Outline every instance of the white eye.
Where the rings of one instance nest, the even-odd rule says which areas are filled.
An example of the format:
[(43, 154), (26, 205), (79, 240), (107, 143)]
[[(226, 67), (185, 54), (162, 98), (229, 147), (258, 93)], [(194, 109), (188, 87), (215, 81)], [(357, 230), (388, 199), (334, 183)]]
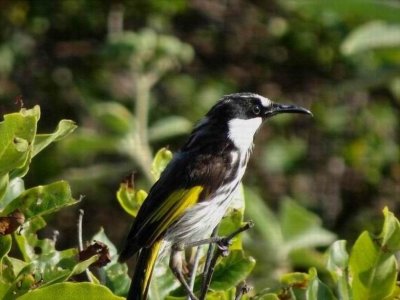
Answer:
[(252, 108), (252, 110), (255, 115), (259, 115), (261, 113), (261, 109), (259, 105), (254, 105)]

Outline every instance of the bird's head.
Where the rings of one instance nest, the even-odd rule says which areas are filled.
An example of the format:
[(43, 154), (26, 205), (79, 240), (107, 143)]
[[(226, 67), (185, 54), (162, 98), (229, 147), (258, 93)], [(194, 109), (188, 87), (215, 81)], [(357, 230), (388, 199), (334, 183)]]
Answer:
[(206, 120), (222, 125), (226, 125), (228, 131), (227, 135), (236, 146), (244, 150), (252, 146), (253, 136), (264, 120), (276, 115), (284, 113), (296, 113), (312, 115), (312, 113), (308, 110), (299, 106), (275, 103), (265, 97), (251, 93), (237, 93), (233, 94), (227, 95), (220, 99), (206, 115)]

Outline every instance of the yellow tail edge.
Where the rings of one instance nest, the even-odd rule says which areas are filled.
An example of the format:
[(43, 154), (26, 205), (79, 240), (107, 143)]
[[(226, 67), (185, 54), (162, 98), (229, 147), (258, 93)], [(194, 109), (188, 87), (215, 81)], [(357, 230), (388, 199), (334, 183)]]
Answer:
[(153, 243), (150, 247), (141, 249), (138, 256), (136, 265), (135, 270), (131, 284), (127, 298), (127, 300), (146, 300), (148, 296), (149, 289), (153, 272), (158, 256), (162, 243), (162, 239)]

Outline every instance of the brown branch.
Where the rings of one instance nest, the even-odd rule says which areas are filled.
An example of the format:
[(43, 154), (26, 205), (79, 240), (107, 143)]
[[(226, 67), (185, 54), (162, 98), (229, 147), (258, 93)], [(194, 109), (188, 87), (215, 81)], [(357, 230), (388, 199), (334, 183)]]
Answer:
[[(247, 230), (253, 227), (254, 224), (251, 220), (244, 225), (233, 232), (229, 235), (218, 239), (220, 240), (215, 242), (217, 246), (215, 251), (210, 250), (213, 243), (212, 241), (210, 242), (210, 246), (207, 255), (206, 263), (203, 275), (203, 279), (201, 291), (199, 300), (204, 300), (208, 291), (218, 258), (222, 256), (227, 256), (229, 253), (229, 246), (231, 243), (232, 239), (242, 232)], [(215, 236), (210, 238), (210, 240), (216, 240), (219, 238)], [(212, 234), (216, 234), (217, 230), (216, 228)], [(209, 265), (206, 264), (209, 260)], [(212, 255), (213, 251), (215, 253)]]

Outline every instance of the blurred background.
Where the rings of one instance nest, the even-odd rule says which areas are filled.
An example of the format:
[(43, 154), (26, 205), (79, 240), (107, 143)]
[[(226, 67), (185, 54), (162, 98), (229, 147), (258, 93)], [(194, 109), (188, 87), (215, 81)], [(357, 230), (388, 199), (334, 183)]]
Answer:
[(34, 160), (26, 181), (27, 188), (62, 178), (70, 181), (75, 196), (85, 195), (79, 206), (63, 210), (50, 220), (49, 230), (59, 229), (58, 248), (75, 246), (77, 211), (78, 207), (85, 209), (84, 234), (88, 239), (102, 226), (113, 242), (120, 246), (132, 220), (119, 206), (115, 194), (122, 179), (134, 171), (135, 186), (148, 190), (152, 183), (151, 160), (158, 148), (166, 146), (173, 152), (179, 149), (193, 126), (223, 94), (244, 91), (255, 92), (282, 103), (295, 103), (311, 109), (315, 115), (313, 119), (295, 116), (280, 116), (268, 122), (256, 137), (256, 145), (245, 179), (247, 218), (256, 219), (256, 229), (246, 238), (247, 250), (259, 260), (252, 280), (257, 285), (273, 282), (281, 272), (306, 268), (321, 262), (322, 252), (335, 238), (346, 239), (351, 243), (365, 228), (376, 232), (384, 205), (399, 213), (400, 179), (399, 127), (400, 99), (400, 4), (396, 1), (341, 0), (319, 1), (174, 0), (96, 1), (92, 0), (38, 1), (1, 0), (0, 5), (0, 110), (2, 114), (19, 110), (22, 101), (25, 107), (41, 106), (40, 132), (52, 131), (60, 119), (73, 119), (80, 128), (68, 139), (46, 150)]

